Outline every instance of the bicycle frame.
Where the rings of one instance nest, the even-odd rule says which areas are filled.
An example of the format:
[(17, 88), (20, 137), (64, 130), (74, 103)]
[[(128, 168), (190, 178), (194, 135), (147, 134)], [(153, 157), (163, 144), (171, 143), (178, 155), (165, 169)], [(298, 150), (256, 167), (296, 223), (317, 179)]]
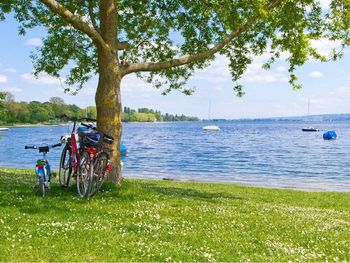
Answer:
[(35, 166), (36, 178), (39, 188), (39, 190), (42, 196), (45, 196), (45, 188), (50, 188), (50, 184), (51, 170), (50, 165), (46, 157), (46, 155), (49, 151), (50, 148), (61, 146), (61, 143), (57, 143), (59, 144), (41, 146), (31, 145), (27, 145), (26, 144), (25, 149), (39, 149), (39, 153), (40, 153), (44, 154), (42, 158), (37, 160)]
[(73, 173), (76, 174), (79, 172), (78, 169), (79, 165), (78, 164), (80, 161), (80, 157), (78, 153), (78, 147), (76, 139), (76, 121), (74, 121), (74, 124), (73, 129), (71, 135), (71, 143), (72, 157), (72, 161), (71, 159), (73, 169)]
[(36, 164), (37, 172), (36, 170), (37, 178), (38, 182), (41, 176), (44, 176), (44, 180), (45, 182), (49, 182), (50, 180), (51, 172), (50, 174), (51, 168), (51, 167), (47, 159), (46, 158), (46, 152), (43, 152), (43, 156), (42, 159), (37, 160)]

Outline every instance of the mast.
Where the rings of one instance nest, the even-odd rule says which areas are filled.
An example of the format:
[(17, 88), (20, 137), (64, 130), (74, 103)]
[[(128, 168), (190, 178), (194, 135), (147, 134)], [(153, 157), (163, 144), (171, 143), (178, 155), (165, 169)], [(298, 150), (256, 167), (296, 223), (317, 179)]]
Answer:
[(208, 120), (210, 120), (210, 119), (211, 115), (210, 117), (211, 109), (211, 100), (209, 103), (208, 116)]

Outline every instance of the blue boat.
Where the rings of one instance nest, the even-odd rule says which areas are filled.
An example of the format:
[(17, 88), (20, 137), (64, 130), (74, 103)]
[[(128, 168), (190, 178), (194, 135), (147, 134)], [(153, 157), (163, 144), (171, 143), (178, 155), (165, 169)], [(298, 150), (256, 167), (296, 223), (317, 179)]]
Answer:
[(127, 149), (125, 145), (121, 142), (120, 145), (120, 154), (122, 155), (126, 155), (127, 153)]
[(335, 140), (337, 137), (337, 135), (335, 131), (328, 131), (323, 134), (323, 139), (326, 140)]

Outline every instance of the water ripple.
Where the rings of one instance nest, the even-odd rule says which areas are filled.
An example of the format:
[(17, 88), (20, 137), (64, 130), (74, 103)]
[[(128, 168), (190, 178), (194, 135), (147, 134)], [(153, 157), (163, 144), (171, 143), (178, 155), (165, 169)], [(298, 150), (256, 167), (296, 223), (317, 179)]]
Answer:
[[(337, 130), (338, 139), (334, 141), (323, 141), (322, 132), (314, 133), (306, 133), (301, 131), (303, 123), (285, 122), (228, 122), (218, 123), (221, 129), (219, 132), (207, 132), (202, 130), (203, 123), (195, 122), (193, 123), (130, 123), (124, 124), (123, 140), (129, 151), (128, 156), (124, 157), (124, 176), (128, 177), (161, 179), (165, 177), (183, 180), (196, 180), (212, 182), (238, 183), (268, 187), (289, 188), (335, 191), (350, 191), (350, 171), (349, 167), (350, 159), (350, 123), (324, 123), (314, 124), (319, 128), (324, 130), (331, 129)], [(69, 133), (68, 127), (55, 127), (16, 128), (0, 134), (0, 167), (33, 167), (35, 161), (40, 155), (33, 151), (24, 151), (24, 145), (38, 142), (55, 143), (61, 135)], [(53, 167), (57, 169), (61, 149), (53, 149), (48, 156)]]

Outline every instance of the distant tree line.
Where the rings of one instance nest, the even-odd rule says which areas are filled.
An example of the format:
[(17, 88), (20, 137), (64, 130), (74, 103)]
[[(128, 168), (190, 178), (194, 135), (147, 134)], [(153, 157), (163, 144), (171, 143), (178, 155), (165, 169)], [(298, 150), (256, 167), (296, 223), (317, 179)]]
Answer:
[[(96, 118), (96, 106), (91, 106), (83, 109), (74, 104), (66, 104), (62, 98), (58, 97), (53, 97), (47, 102), (32, 101), (30, 102), (16, 102), (13, 95), (8, 92), (0, 92), (0, 124), (8, 124), (29, 123), (33, 124), (40, 123), (57, 123), (61, 121), (59, 117), (64, 114), (71, 117), (81, 118), (83, 117)], [(136, 121), (141, 122), (168, 121), (197, 121), (198, 118), (168, 114), (162, 115), (160, 111), (145, 108), (141, 108), (136, 111), (136, 110), (125, 107), (122, 113), (122, 120), (128, 122), (132, 122)]]
[(163, 114), (159, 111), (151, 109), (145, 108), (139, 108), (137, 111), (128, 107), (124, 107), (122, 114), (122, 120), (126, 122), (131, 122), (135, 121), (144, 122), (149, 122), (160, 121), (158, 122), (167, 121), (198, 121), (200, 120), (196, 117), (190, 117), (183, 115), (176, 115), (165, 113), (167, 114)]
[(89, 116), (87, 117), (96, 118), (96, 107), (89, 107), (82, 109), (74, 104), (66, 104), (62, 98), (58, 97), (53, 97), (47, 102), (32, 101), (30, 102), (16, 102), (13, 95), (8, 92), (1, 92), (0, 95), (1, 100), (0, 109), (0, 123), (12, 124), (21, 123), (52, 123), (60, 121), (59, 116), (64, 114), (68, 116), (79, 118)]

